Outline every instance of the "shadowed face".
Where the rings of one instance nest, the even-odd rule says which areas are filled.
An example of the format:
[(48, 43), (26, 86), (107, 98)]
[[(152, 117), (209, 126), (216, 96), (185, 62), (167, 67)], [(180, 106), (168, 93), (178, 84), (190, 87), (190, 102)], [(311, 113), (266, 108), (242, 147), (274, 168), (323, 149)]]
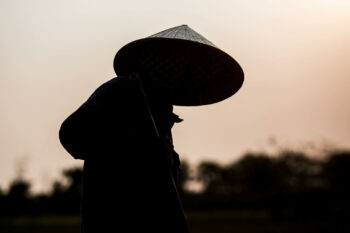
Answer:
[(175, 123), (183, 121), (177, 115), (173, 113), (173, 106), (168, 95), (166, 91), (158, 85), (154, 84), (152, 85), (147, 83), (144, 87), (149, 104), (155, 121), (158, 129), (159, 133), (163, 135), (166, 134), (171, 134), (171, 129)]

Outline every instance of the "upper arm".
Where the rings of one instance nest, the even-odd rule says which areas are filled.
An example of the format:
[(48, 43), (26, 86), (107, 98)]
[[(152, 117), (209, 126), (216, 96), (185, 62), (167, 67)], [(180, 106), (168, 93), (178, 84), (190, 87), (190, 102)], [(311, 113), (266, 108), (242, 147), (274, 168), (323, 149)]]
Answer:
[(112, 142), (117, 140), (123, 135), (123, 118), (128, 114), (125, 110), (122, 101), (125, 89), (117, 80), (112, 79), (98, 88), (88, 99), (85, 103), (69, 116), (62, 124), (59, 132), (59, 136), (61, 143), (68, 152), (75, 158), (84, 159), (96, 153), (103, 153), (103, 150), (108, 150)]

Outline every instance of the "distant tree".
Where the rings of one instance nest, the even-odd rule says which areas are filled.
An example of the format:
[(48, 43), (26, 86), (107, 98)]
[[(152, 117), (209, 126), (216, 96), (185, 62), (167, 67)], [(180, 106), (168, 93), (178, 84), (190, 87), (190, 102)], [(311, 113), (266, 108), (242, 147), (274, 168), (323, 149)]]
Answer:
[(190, 167), (186, 160), (181, 162), (180, 170), (178, 178), (178, 190), (181, 195), (183, 195), (186, 191), (186, 184), (190, 179)]
[(213, 162), (204, 162), (199, 165), (198, 170), (198, 179), (203, 183), (204, 187), (203, 193), (208, 199), (215, 200), (216, 204), (223, 206), (258, 207), (270, 209), (275, 217), (281, 215), (283, 208), (289, 208), (296, 204), (303, 205), (309, 201), (313, 196), (315, 200), (319, 200), (320, 196), (314, 196), (315, 193), (309, 195), (302, 193), (311, 191), (322, 186), (322, 180), (320, 176), (322, 165), (320, 161), (308, 157), (303, 153), (288, 151), (284, 151), (277, 157), (271, 157), (263, 153), (251, 154), (247, 154), (236, 162), (225, 166), (221, 166)]
[(73, 195), (77, 195), (79, 196), (81, 195), (82, 187), (82, 179), (83, 173), (82, 168), (72, 168), (70, 169), (64, 170), (63, 175), (64, 173), (65, 178), (68, 179), (68, 186), (66, 192), (67, 192)]
[(350, 152), (344, 151), (346, 152), (340, 152), (334, 153), (330, 155), (328, 161), (325, 163), (323, 171), (323, 177), (326, 182), (328, 188), (333, 192), (348, 194), (350, 193)]
[(228, 191), (226, 190), (227, 186), (224, 180), (224, 174), (225, 172), (223, 167), (218, 164), (214, 162), (202, 162), (198, 167), (198, 180), (203, 184), (204, 188), (203, 194), (208, 195), (219, 195), (224, 194)]
[(323, 184), (321, 177), (322, 167), (322, 162), (311, 158), (307, 156), (302, 152), (286, 151), (282, 151), (277, 160), (277, 165), (280, 171), (279, 174), (281, 177), (283, 184), (283, 188), (288, 192), (294, 191), (299, 192), (304, 191), (311, 190), (315, 188), (320, 188)]
[(55, 181), (52, 186), (52, 195), (61, 195), (66, 191), (67, 187), (66, 187), (62, 184), (63, 183), (59, 181)]
[(67, 179), (67, 184), (65, 185), (58, 181), (54, 182), (52, 191), (51, 195), (49, 199), (49, 208), (48, 208), (51, 212), (60, 213), (69, 213), (74, 214), (79, 213), (80, 209), (80, 203), (82, 188), (82, 168), (71, 168), (63, 171), (64, 178)]
[(280, 178), (273, 160), (264, 154), (248, 154), (240, 160), (229, 168), (232, 171), (229, 173), (236, 177), (234, 179), (236, 184), (234, 185), (239, 185), (241, 192), (245, 193), (256, 194), (266, 192), (272, 189), (280, 180)]
[(23, 179), (15, 179), (10, 185), (8, 193), (6, 197), (6, 200), (3, 207), (6, 211), (8, 215), (19, 215), (26, 214), (31, 211), (30, 210), (31, 205), (30, 204), (29, 194), (30, 186), (31, 186), (29, 182)]
[(19, 199), (27, 199), (29, 196), (29, 192), (30, 184), (28, 181), (22, 180), (14, 180), (10, 185), (9, 191), (7, 196), (10, 198)]
[(5, 214), (4, 207), (5, 206), (6, 198), (5, 194), (1, 188), (0, 190), (0, 206), (3, 207), (3, 208), (0, 208), (0, 216)]

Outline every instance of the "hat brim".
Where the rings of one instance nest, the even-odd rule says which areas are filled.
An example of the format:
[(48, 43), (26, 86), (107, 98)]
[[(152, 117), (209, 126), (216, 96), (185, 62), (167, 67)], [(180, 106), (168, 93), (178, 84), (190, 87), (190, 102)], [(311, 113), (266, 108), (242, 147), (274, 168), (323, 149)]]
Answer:
[(117, 75), (128, 75), (135, 72), (141, 73), (141, 77), (144, 81), (157, 82), (169, 93), (172, 104), (182, 106), (195, 106), (215, 103), (226, 99), (234, 94), (241, 88), (244, 78), (244, 74), (242, 69), (238, 63), (229, 55), (216, 47), (188, 40), (155, 37), (137, 40), (126, 45), (119, 50), (114, 59), (114, 68)]

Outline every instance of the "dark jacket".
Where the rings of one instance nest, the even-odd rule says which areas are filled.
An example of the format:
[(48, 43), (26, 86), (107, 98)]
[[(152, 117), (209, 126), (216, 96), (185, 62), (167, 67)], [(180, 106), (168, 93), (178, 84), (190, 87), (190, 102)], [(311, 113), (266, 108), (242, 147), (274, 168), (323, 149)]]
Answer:
[[(82, 106), (65, 120), (61, 127), (59, 136), (62, 144), (69, 153), (75, 158), (84, 160), (83, 183), (83, 191), (81, 207), (82, 217), (82, 232), (86, 233), (105, 232), (151, 232), (155, 233), (176, 232), (188, 232), (185, 218), (181, 210), (181, 204), (178, 200), (169, 173), (169, 164), (164, 153), (153, 127), (141, 92), (136, 81), (123, 77), (117, 77), (100, 86)], [(171, 128), (173, 124), (172, 106), (152, 94), (150, 98), (151, 108), (160, 133), (171, 137)]]

